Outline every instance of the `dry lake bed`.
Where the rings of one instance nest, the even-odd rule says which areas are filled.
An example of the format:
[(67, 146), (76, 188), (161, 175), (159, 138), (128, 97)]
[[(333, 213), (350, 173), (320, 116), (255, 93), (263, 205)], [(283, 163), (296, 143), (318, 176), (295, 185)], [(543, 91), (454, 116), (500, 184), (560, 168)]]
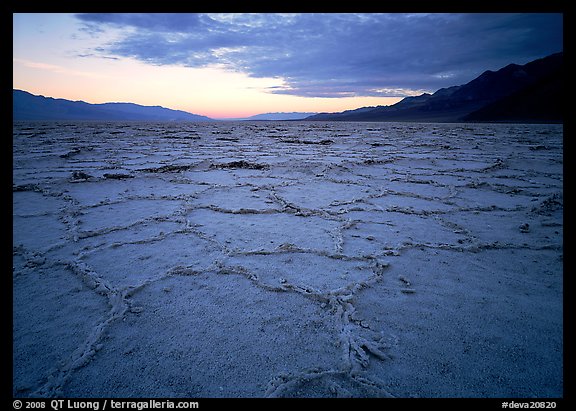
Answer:
[(267, 122), (148, 123), (33, 123), (13, 125), (13, 396), (18, 397), (520, 397), (563, 397), (563, 125)]

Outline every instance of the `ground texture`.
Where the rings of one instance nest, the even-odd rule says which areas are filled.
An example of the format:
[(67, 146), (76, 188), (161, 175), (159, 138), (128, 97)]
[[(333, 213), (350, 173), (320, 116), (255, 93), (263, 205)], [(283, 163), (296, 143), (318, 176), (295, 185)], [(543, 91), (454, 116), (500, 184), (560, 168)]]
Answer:
[(563, 199), (563, 129), (557, 125), (509, 125), (256, 122), (186, 124), (16, 123), (13, 132), (13, 394), (22, 397), (562, 397)]

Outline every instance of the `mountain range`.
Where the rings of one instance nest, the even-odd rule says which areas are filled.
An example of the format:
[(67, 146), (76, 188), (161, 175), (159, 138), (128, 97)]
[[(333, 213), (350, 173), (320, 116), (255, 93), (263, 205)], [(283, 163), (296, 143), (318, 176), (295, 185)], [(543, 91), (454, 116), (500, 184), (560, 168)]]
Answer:
[(301, 120), (319, 113), (307, 112), (272, 112), (270, 113), (265, 113), (254, 115), (246, 118), (230, 119), (226, 120), (251, 121), (272, 121), (295, 120)]
[(437, 122), (563, 122), (563, 53), (561, 52), (523, 65), (511, 64), (496, 71), (486, 71), (473, 80), (465, 84), (441, 89), (432, 94), (425, 93), (419, 96), (407, 97), (394, 105), (386, 106), (367, 107), (336, 113), (323, 113), (306, 118), (307, 121), (380, 121)]
[[(432, 94), (426, 93), (418, 96), (407, 97), (392, 106), (363, 107), (338, 113), (265, 113), (237, 120), (356, 121), (440, 122), (563, 122), (564, 100), (564, 83), (563, 53), (561, 52), (521, 65), (511, 64), (496, 71), (486, 71), (468, 83), (441, 89)], [(72, 120), (97, 121), (215, 121), (208, 117), (158, 106), (144, 106), (132, 103), (111, 103), (95, 104), (41, 96), (13, 89), (13, 120)]]
[(81, 101), (74, 101), (34, 95), (25, 91), (13, 89), (13, 120), (71, 120), (94, 121), (213, 121), (211, 118), (178, 110), (174, 110), (158, 106), (144, 106), (132, 103), (114, 103), (92, 104)]

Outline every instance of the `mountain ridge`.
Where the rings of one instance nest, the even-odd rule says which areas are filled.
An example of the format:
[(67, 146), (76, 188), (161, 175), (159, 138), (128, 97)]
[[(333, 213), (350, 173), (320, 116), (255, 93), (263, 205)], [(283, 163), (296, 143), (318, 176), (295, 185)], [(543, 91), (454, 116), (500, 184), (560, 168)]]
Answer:
[(319, 113), (313, 112), (267, 112), (265, 113), (260, 113), (252, 116), (240, 118), (227, 118), (221, 120), (232, 121), (273, 121), (296, 120), (300, 120)]
[(23, 90), (13, 89), (13, 121), (19, 121), (23, 120), (60, 121), (74, 120), (83, 121), (215, 121), (208, 117), (190, 113), (180, 110), (175, 110), (159, 106), (145, 106), (134, 103), (120, 102), (113, 102), (94, 104), (85, 102), (80, 100), (76, 101), (33, 94)]
[(363, 107), (338, 113), (323, 113), (306, 118), (305, 121), (386, 121), (441, 122), (480, 121), (563, 122), (563, 112), (561, 107), (563, 87), (563, 51), (522, 65), (510, 64), (496, 71), (487, 70), (466, 84), (442, 88), (431, 94), (425, 93), (421, 95), (408, 97), (391, 106)]
[[(495, 71), (487, 70), (466, 84), (442, 88), (431, 94), (425, 93), (418, 96), (409, 96), (390, 106), (376, 106), (362, 107), (337, 113), (319, 113), (307, 116), (312, 113), (288, 112), (262, 113), (246, 118), (232, 120), (257, 120), (349, 121), (445, 122), (563, 122), (563, 76), (563, 51), (520, 65), (512, 63)], [(137, 121), (218, 121), (208, 117), (158, 106), (147, 106), (124, 102), (113, 102), (97, 104), (36, 95), (23, 90), (13, 89), (13, 121), (28, 120)]]

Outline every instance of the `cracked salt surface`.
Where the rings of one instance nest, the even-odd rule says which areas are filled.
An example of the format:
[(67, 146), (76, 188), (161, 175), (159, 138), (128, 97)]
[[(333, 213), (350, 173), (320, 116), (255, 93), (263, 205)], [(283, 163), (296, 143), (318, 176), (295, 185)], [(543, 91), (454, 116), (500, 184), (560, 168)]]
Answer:
[(563, 273), (563, 128), (558, 125), (520, 125), (247, 122), (241, 123), (15, 123), (13, 129), (13, 395), (22, 397), (563, 397), (562, 315)]

